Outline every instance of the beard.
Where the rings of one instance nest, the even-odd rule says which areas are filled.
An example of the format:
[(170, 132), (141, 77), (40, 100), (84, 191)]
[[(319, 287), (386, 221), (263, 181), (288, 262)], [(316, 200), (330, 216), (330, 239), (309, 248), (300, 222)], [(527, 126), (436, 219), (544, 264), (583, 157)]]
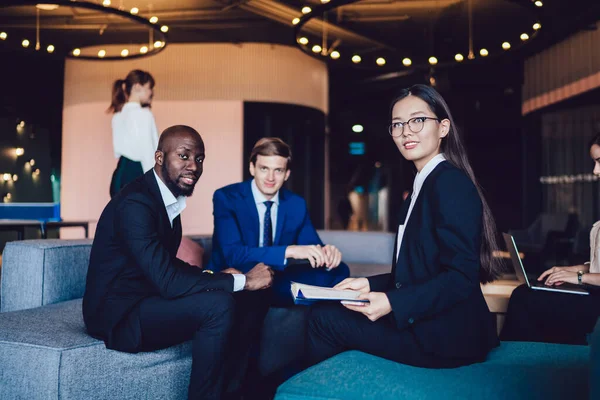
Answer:
[(188, 197), (192, 195), (195, 187), (195, 184), (191, 186), (186, 185), (185, 188), (179, 185), (180, 176), (176, 176), (178, 177), (173, 179), (166, 162), (161, 167), (163, 177), (167, 178), (166, 185), (175, 197), (184, 196)]

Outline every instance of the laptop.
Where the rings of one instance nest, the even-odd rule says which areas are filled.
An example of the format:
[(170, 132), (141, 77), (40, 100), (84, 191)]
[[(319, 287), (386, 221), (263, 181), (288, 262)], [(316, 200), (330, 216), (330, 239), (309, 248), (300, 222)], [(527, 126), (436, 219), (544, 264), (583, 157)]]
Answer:
[(568, 283), (564, 283), (559, 286), (549, 286), (535, 279), (529, 279), (521, 259), (518, 254), (518, 250), (515, 242), (513, 236), (503, 232), (503, 236), (508, 250), (510, 254), (513, 266), (518, 280), (522, 283), (526, 283), (528, 287), (534, 290), (541, 290), (545, 291), (565, 293), (581, 295), (589, 295), (589, 291), (578, 285)]

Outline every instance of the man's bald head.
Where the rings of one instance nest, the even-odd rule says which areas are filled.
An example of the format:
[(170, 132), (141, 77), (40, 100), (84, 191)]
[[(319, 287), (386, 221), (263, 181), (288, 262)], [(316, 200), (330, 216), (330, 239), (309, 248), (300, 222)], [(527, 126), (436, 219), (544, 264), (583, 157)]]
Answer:
[(177, 197), (181, 195), (189, 197), (192, 193), (196, 183), (202, 174), (205, 155), (205, 147), (202, 139), (199, 133), (194, 129), (188, 126), (182, 125), (178, 125), (166, 128), (161, 135), (155, 155), (155, 165), (154, 170), (174, 195)]
[(184, 138), (190, 139), (199, 142), (200, 146), (204, 149), (204, 143), (199, 133), (192, 127), (184, 125), (176, 125), (168, 128), (163, 131), (160, 137), (157, 150), (166, 153), (172, 151), (179, 145)]

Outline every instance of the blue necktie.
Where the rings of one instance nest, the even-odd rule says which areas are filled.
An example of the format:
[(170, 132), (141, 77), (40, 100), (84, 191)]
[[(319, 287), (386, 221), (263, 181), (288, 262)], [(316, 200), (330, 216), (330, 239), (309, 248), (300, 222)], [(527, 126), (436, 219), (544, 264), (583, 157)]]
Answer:
[(273, 245), (273, 234), (272, 227), (271, 212), (271, 208), (274, 202), (272, 201), (265, 201), (266, 210), (264, 218), (263, 246), (265, 247)]

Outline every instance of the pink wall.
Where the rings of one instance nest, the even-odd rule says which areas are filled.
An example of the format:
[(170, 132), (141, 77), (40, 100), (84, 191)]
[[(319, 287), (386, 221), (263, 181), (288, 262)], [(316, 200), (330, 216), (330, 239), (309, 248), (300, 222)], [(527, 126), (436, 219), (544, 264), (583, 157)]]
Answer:
[[(203, 174), (192, 197), (188, 199), (188, 205), (182, 216), (184, 234), (211, 234), (213, 229), (212, 208), (212, 193), (218, 188), (241, 180), (243, 167), (241, 158), (243, 139), (242, 115), (243, 111), (242, 101), (206, 101), (166, 102), (156, 101), (152, 106), (159, 132), (172, 125), (183, 124), (191, 126), (199, 131), (205, 142), (207, 156)], [(108, 190), (112, 173), (116, 165), (116, 160), (113, 155), (110, 122), (111, 116), (104, 113), (106, 102), (67, 106), (64, 111), (61, 208), (63, 218), (67, 220), (82, 219), (98, 220), (101, 212), (110, 199)], [(81, 230), (72, 229), (61, 232), (61, 237), (80, 237)], [(92, 223), (92, 233), (95, 227)]]

